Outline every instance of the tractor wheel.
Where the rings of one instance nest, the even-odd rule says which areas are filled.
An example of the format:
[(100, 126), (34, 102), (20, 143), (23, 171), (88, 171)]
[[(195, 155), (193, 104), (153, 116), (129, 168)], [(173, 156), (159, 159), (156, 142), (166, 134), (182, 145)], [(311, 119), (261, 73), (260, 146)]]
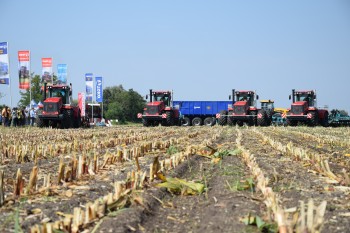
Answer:
[(259, 126), (266, 126), (268, 125), (268, 121), (267, 119), (268, 117), (266, 112), (262, 109), (258, 111), (257, 124)]
[(244, 121), (238, 120), (237, 123), (238, 126), (243, 126), (244, 123), (242, 122)]
[(329, 121), (328, 112), (325, 112), (325, 114), (322, 122), (322, 126), (324, 127), (328, 127), (329, 125)]
[(311, 114), (311, 118), (309, 120), (309, 126), (317, 126), (318, 122), (318, 117), (317, 112), (308, 112), (308, 114)]
[(257, 125), (257, 115), (256, 111), (249, 111), (248, 113), (249, 115), (253, 115), (253, 116), (249, 118), (248, 125), (251, 126)]
[(207, 126), (213, 126), (215, 122), (214, 120), (215, 119), (211, 117), (207, 117), (206, 119), (205, 117), (203, 124)]
[(194, 119), (193, 117), (192, 124), (194, 126), (201, 126), (202, 124), (203, 123), (201, 118), (199, 117), (195, 117)]
[(166, 124), (167, 126), (171, 126), (174, 125), (174, 121), (173, 112), (169, 111), (167, 111), (166, 114)]
[(223, 126), (227, 124), (227, 118), (226, 114), (227, 116), (227, 112), (226, 110), (222, 110), (221, 112), (220, 110), (220, 117), (218, 121), (219, 125)]
[(293, 126), (291, 127), (297, 126), (298, 122), (299, 121), (288, 120), (287, 118), (287, 125), (289, 126)]
[(69, 111), (65, 110), (63, 110), (63, 119), (61, 121), (61, 129), (68, 129), (70, 127), (71, 121)]
[(81, 125), (82, 124), (81, 119), (80, 112), (77, 118), (74, 118), (73, 123), (73, 127), (75, 128), (79, 128)]
[(267, 126), (268, 126), (272, 125), (272, 121), (273, 111), (270, 110), (266, 112), (267, 114), (267, 120), (266, 123), (267, 121)]
[(148, 119), (146, 118), (142, 118), (142, 120), (143, 126), (147, 127), (150, 126), (150, 123)]
[(234, 121), (232, 117), (232, 113), (234, 112), (230, 111), (228, 113), (227, 121), (227, 125), (232, 126), (233, 125), (233, 121)]
[(68, 116), (68, 120), (67, 124), (68, 128), (73, 128), (74, 124), (74, 114), (73, 110), (67, 110)]
[(185, 116), (182, 120), (182, 124), (180, 125), (185, 126), (191, 126), (191, 122), (190, 118), (186, 117)]
[(43, 120), (38, 117), (36, 119), (36, 123), (37, 127), (42, 128), (46, 125), (45, 124), (44, 120)]

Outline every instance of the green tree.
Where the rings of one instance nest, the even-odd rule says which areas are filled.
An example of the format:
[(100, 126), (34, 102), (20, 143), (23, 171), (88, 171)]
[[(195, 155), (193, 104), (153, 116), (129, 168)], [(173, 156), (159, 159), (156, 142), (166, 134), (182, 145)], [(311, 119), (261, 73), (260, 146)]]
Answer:
[(118, 119), (122, 123), (129, 121), (133, 121), (133, 122), (137, 121), (137, 113), (142, 112), (145, 105), (145, 101), (140, 94), (139, 94), (132, 89), (128, 91), (125, 90), (122, 85), (117, 86), (109, 87), (104, 89), (103, 96), (104, 94), (104, 109), (106, 117), (112, 119)]
[[(41, 90), (41, 79), (40, 75), (34, 75), (34, 77), (32, 73), (31, 86), (31, 97), (37, 102), (41, 101), (43, 97)], [(24, 92), (22, 92), (20, 91), (21, 98), (19, 102), (18, 101), (18, 106), (23, 107), (24, 107), (30, 104), (30, 91), (29, 89)]]

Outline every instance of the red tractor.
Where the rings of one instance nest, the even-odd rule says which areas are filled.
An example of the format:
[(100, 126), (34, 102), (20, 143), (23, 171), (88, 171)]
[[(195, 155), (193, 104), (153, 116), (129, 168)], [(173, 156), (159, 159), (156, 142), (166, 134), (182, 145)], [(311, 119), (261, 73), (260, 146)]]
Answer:
[[(253, 91), (235, 91), (233, 88), (232, 92), (232, 96), (233, 106), (228, 108), (228, 110), (222, 110), (217, 116), (219, 125), (237, 125), (242, 126), (245, 122), (250, 126), (256, 125), (261, 126), (265, 126), (269, 125), (268, 115), (264, 109), (257, 109), (256, 105), (256, 101), (260, 97)], [(228, 98), (231, 99), (231, 96)]]
[(291, 126), (296, 126), (299, 122), (303, 122), (310, 126), (314, 126), (321, 125), (325, 127), (328, 126), (328, 116), (329, 114), (327, 110), (323, 109), (318, 109), (316, 106), (316, 91), (312, 90), (304, 91), (297, 91), (296, 92), (294, 88), (292, 91), (292, 95), (289, 95), (289, 99), (292, 99), (292, 103), (291, 108), (287, 117), (287, 124)]
[[(172, 91), (154, 91), (150, 88), (150, 100), (144, 109), (143, 113), (138, 113), (137, 117), (142, 119), (143, 125), (147, 127), (148, 126), (155, 126), (159, 125), (159, 123), (163, 126), (168, 126), (179, 125), (180, 121), (180, 115), (178, 109), (173, 108), (172, 97)], [(145, 97), (148, 99), (148, 96)]]
[(81, 115), (81, 111), (79, 107), (71, 105), (72, 97), (72, 86), (63, 84), (61, 85), (48, 85), (44, 82), (44, 96), (43, 105), (39, 106), (39, 109), (37, 113), (36, 123), (38, 127), (45, 127), (52, 126), (50, 127), (71, 128), (76, 128), (80, 127), (83, 122), (84, 124), (84, 118), (82, 121)]

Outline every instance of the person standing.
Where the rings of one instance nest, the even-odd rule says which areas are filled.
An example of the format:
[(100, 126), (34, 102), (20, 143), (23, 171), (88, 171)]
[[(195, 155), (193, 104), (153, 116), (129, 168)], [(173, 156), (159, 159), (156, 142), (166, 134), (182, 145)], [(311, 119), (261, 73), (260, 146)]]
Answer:
[(7, 127), (9, 118), (8, 117), (8, 108), (9, 107), (5, 106), (2, 111), (2, 123), (4, 127)]
[(17, 108), (15, 108), (17, 107), (13, 108), (12, 113), (12, 122), (11, 126), (16, 127), (18, 126), (18, 117)]
[(29, 113), (30, 119), (30, 125), (33, 126), (34, 126), (35, 114), (34, 108), (32, 107)]

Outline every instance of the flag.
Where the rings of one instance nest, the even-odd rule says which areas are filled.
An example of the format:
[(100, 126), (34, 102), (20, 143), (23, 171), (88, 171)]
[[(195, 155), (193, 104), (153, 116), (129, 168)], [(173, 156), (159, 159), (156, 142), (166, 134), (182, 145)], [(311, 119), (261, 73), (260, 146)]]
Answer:
[(0, 84), (5, 84), (9, 85), (9, 65), (8, 48), (8, 43), (6, 42), (0, 42)]
[(95, 78), (96, 84), (96, 102), (100, 103), (103, 102), (103, 90), (102, 81), (102, 77), (97, 77)]
[(57, 67), (57, 76), (58, 80), (57, 83), (60, 84), (67, 84), (67, 64), (58, 64)]
[(85, 74), (86, 88), (86, 101), (91, 101), (92, 103), (93, 97), (93, 74), (91, 73), (87, 73)]
[(52, 65), (52, 58), (42, 58), (42, 82), (46, 82), (48, 84), (52, 84), (53, 82)]
[(18, 58), (19, 64), (18, 62), (19, 78), (19, 89), (26, 89), (26, 90), (30, 88), (30, 51), (26, 51), (18, 51)]
[(81, 111), (81, 116), (84, 117), (85, 115), (85, 93), (78, 93), (78, 105)]

